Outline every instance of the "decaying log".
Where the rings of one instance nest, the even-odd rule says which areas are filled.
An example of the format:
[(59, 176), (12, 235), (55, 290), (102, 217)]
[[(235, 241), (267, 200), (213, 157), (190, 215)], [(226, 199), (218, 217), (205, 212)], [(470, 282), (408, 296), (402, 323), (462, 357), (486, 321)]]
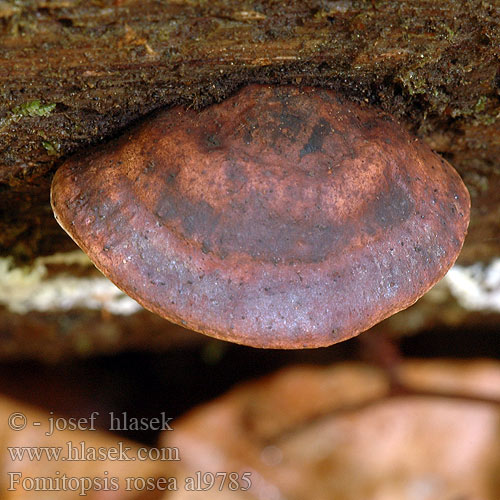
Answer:
[(473, 198), (472, 224), (461, 261), (486, 260), (500, 253), (500, 167), (499, 98), (500, 76), (498, 50), (500, 44), (498, 3), (481, 1), (377, 0), (240, 1), (232, 0), (178, 0), (167, 2), (148, 0), (96, 0), (89, 2), (73, 0), (0, 1), (0, 253), (14, 255), (17, 260), (30, 260), (37, 255), (72, 248), (72, 243), (53, 220), (49, 204), (49, 186), (52, 175), (63, 159), (72, 153), (109, 138), (156, 108), (178, 104), (200, 107), (229, 95), (233, 90), (250, 81), (318, 85), (339, 90), (351, 99), (368, 101), (392, 113), (451, 162), (464, 178)]

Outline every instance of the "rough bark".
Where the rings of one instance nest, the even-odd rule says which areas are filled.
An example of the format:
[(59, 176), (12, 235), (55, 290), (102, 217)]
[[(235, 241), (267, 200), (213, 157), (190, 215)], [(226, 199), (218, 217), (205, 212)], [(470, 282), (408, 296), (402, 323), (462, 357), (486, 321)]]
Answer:
[(29, 260), (37, 255), (69, 248), (73, 245), (53, 220), (49, 204), (49, 186), (52, 175), (66, 156), (112, 136), (156, 108), (178, 104), (199, 107), (229, 95), (236, 88), (250, 81), (318, 85), (343, 91), (350, 99), (367, 101), (390, 112), (454, 164), (468, 186), (473, 199), (472, 223), (461, 261), (486, 260), (500, 253), (500, 167), (499, 98), (500, 76), (498, 50), (500, 44), (498, 3), (473, 0), (356, 1), (340, 0), (277, 1), (249, 0), (189, 1), (118, 0), (112, 1), (44, 0), (0, 1), (0, 254), (12, 254), (19, 260)]

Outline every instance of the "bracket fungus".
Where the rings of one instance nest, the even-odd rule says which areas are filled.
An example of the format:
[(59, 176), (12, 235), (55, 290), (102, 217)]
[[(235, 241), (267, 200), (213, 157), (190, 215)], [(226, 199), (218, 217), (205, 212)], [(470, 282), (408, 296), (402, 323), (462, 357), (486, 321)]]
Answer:
[(70, 159), (56, 172), (50, 197), (57, 220), (107, 277), (144, 307), (172, 321), (211, 336), (256, 347), (293, 348), (325, 346), (352, 337), (398, 311), (408, 307), (444, 276), (459, 254), (468, 228), (470, 197), (456, 170), (386, 114), (363, 104), (352, 103), (330, 90), (285, 86), (249, 85), (228, 99), (199, 111), (178, 107), (163, 111), (118, 139)]

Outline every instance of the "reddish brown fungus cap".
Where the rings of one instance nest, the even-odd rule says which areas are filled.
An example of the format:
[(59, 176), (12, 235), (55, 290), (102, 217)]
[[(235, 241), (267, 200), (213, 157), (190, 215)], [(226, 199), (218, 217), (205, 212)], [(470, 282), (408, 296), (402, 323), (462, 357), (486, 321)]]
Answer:
[(107, 277), (148, 309), (168, 319), (208, 335), (252, 346), (289, 348), (325, 346), (353, 336), (398, 311), (411, 305), (443, 276), (457, 258), (468, 227), (470, 198), (456, 170), (384, 113), (347, 101), (333, 92), (321, 89), (250, 85), (227, 100), (198, 112), (177, 107), (163, 112), (111, 143), (67, 161), (57, 172), (52, 187), (52, 205), (58, 221)]

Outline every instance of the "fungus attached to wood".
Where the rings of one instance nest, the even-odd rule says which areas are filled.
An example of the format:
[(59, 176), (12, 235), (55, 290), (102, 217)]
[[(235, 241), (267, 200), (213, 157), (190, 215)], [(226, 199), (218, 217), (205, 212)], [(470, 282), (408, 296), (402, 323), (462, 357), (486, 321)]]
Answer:
[(470, 203), (468, 192), (455, 170), (386, 114), (345, 100), (331, 90), (250, 84), (229, 99), (198, 112), (177, 107), (163, 112), (116, 140), (68, 160), (57, 172), (52, 185), (52, 204), (57, 220), (107, 277), (146, 308), (174, 322), (218, 338), (259, 347), (292, 348), (325, 346), (352, 337), (414, 302), (445, 275), (459, 254), (468, 227)]

